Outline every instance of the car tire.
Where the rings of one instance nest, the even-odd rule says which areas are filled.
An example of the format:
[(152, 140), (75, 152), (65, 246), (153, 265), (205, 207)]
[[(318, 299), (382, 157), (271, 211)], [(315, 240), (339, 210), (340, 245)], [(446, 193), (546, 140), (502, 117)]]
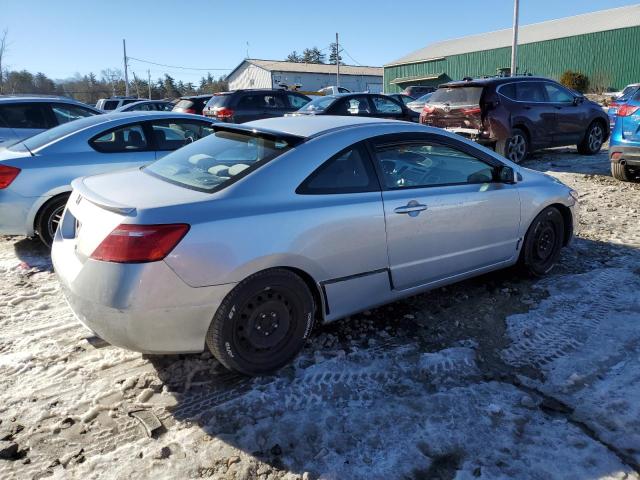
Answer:
[(520, 259), (521, 267), (523, 267), (526, 273), (535, 276), (543, 276), (550, 272), (555, 265), (560, 255), (561, 249), (564, 243), (564, 220), (562, 215), (558, 209), (554, 207), (548, 207), (535, 217), (528, 230), (525, 237)]
[(498, 153), (515, 163), (521, 163), (529, 155), (530, 151), (529, 139), (526, 132), (518, 128), (514, 128), (511, 133), (510, 137), (500, 140), (496, 143), (495, 150)]
[(63, 212), (69, 197), (69, 194), (63, 194), (55, 197), (47, 202), (41, 209), (36, 219), (35, 229), (40, 239), (47, 247), (51, 247), (57, 226), (62, 217)]
[(313, 296), (302, 279), (294, 273), (288, 270), (275, 268), (259, 272), (249, 277), (236, 286), (225, 298), (216, 312), (206, 335), (206, 343), (211, 352), (227, 369), (251, 376), (270, 373), (289, 363), (303, 347), (313, 328), (315, 309)]
[(578, 153), (585, 155), (593, 155), (598, 153), (601, 149), (605, 139), (605, 129), (602, 122), (598, 121), (594, 121), (588, 127), (582, 140), (577, 146)]
[(612, 176), (616, 179), (621, 181), (630, 182), (635, 181), (637, 177), (634, 174), (628, 166), (621, 164), (617, 162), (611, 162), (611, 170)]

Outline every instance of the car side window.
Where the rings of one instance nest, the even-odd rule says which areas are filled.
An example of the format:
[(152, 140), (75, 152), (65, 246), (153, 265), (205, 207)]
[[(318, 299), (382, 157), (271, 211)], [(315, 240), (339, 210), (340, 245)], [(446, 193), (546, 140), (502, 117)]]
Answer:
[(90, 141), (90, 145), (96, 150), (100, 152), (107, 153), (134, 152), (148, 149), (148, 142), (144, 133), (142, 126), (138, 124), (134, 124), (118, 128), (99, 135)]
[(156, 104), (156, 107), (158, 111), (171, 111), (173, 108), (173, 104), (169, 103), (165, 104)]
[(371, 108), (368, 101), (367, 97), (352, 97), (354, 98), (343, 99), (339, 101), (333, 114), (340, 115), (367, 115), (371, 113)]
[(516, 84), (512, 83), (508, 83), (510, 84), (505, 84), (499, 87), (499, 88), (498, 92), (502, 95), (512, 100), (517, 100), (516, 93)]
[(302, 107), (308, 103), (309, 101), (304, 97), (290, 93), (286, 93), (290, 104), (292, 108), (294, 108), (298, 109)]
[(213, 132), (213, 128), (210, 124), (203, 122), (199, 122), (176, 120), (166, 120), (162, 121), (155, 121), (151, 122), (151, 126), (156, 147), (157, 150), (164, 151), (171, 151), (198, 140), (207, 136)]
[(545, 91), (543, 85), (539, 82), (520, 82), (516, 83), (516, 100), (523, 102), (534, 102), (538, 103), (547, 101)]
[(376, 176), (365, 149), (360, 145), (356, 145), (340, 152), (324, 163), (311, 174), (295, 191), (299, 194), (339, 194), (378, 191), (379, 187)]
[(36, 102), (31, 102), (27, 103), (11, 103), (0, 106), (0, 115), (9, 127), (15, 129), (47, 129), (51, 127), (44, 105)]
[(92, 116), (96, 114), (96, 113), (90, 110), (80, 107), (72, 105), (58, 104), (54, 104), (50, 106), (58, 124), (62, 124), (81, 118)]
[(259, 95), (244, 95), (239, 99), (238, 104), (238, 108), (249, 109), (257, 109), (263, 107), (263, 102)]
[(286, 108), (285, 101), (282, 95), (276, 94), (263, 95), (263, 107), (268, 109), (271, 108)]
[(383, 186), (387, 189), (396, 189), (430, 187), (465, 184), (487, 183), (493, 181), (494, 167), (458, 149), (428, 141), (382, 146), (376, 147), (376, 158), (383, 176)]
[(545, 83), (544, 86), (546, 90), (549, 102), (554, 103), (573, 103), (574, 99), (573, 95), (565, 89), (551, 83)]
[(377, 112), (383, 114), (402, 114), (402, 108), (391, 99), (380, 96), (374, 96), (372, 98), (374, 106)]

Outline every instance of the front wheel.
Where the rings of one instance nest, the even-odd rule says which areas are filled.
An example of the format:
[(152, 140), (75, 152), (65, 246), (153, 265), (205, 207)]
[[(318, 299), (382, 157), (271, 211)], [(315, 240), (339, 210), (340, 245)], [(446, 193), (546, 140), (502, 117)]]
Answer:
[(526, 134), (522, 129), (514, 128), (511, 133), (511, 136), (505, 139), (499, 140), (496, 144), (495, 151), (515, 163), (521, 163), (526, 158), (529, 153), (530, 149), (528, 138)]
[(548, 207), (535, 217), (526, 234), (521, 255), (521, 264), (527, 272), (535, 276), (541, 276), (547, 274), (555, 265), (559, 257), (564, 240), (564, 220), (562, 215), (556, 207)]
[(35, 228), (39, 237), (44, 244), (49, 247), (51, 246), (59, 223), (61, 219), (69, 196), (68, 194), (66, 194), (55, 197), (43, 206), (37, 218)]
[(302, 348), (313, 327), (315, 307), (313, 297), (303, 280), (294, 273), (284, 269), (269, 269), (250, 276), (235, 287), (225, 298), (215, 314), (206, 336), (206, 343), (212, 353), (226, 368), (248, 375), (259, 375), (275, 371), (290, 362)]
[(583, 155), (594, 155), (600, 151), (605, 139), (605, 131), (601, 122), (595, 121), (590, 124), (586, 131), (583, 139), (577, 146), (578, 152)]

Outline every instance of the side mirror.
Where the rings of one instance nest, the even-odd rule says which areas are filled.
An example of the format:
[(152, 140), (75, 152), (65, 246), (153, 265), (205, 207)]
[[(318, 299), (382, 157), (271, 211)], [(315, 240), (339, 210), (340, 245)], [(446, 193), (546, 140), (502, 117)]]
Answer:
[(575, 106), (579, 105), (583, 103), (585, 98), (584, 96), (575, 96), (573, 100), (573, 105)]
[(497, 174), (498, 182), (506, 184), (513, 184), (517, 183), (516, 173), (512, 167), (505, 165), (498, 167)]

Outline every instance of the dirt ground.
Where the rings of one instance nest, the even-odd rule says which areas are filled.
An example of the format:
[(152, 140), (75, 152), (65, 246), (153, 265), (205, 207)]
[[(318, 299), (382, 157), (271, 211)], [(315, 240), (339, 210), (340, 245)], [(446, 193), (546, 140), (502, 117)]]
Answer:
[(573, 149), (555, 149), (536, 154), (525, 166), (551, 174), (580, 192), (580, 233), (549, 277), (539, 280), (521, 277), (515, 270), (497, 272), (414, 297), (319, 328), (295, 363), (271, 377), (248, 379), (225, 371), (210, 355), (147, 356), (112, 347), (94, 337), (77, 322), (61, 296), (46, 250), (33, 240), (0, 237), (0, 477), (6, 479), (54, 478), (405, 479), (463, 479), (640, 478), (640, 184), (624, 184), (611, 179), (606, 152), (592, 157), (579, 156)]

